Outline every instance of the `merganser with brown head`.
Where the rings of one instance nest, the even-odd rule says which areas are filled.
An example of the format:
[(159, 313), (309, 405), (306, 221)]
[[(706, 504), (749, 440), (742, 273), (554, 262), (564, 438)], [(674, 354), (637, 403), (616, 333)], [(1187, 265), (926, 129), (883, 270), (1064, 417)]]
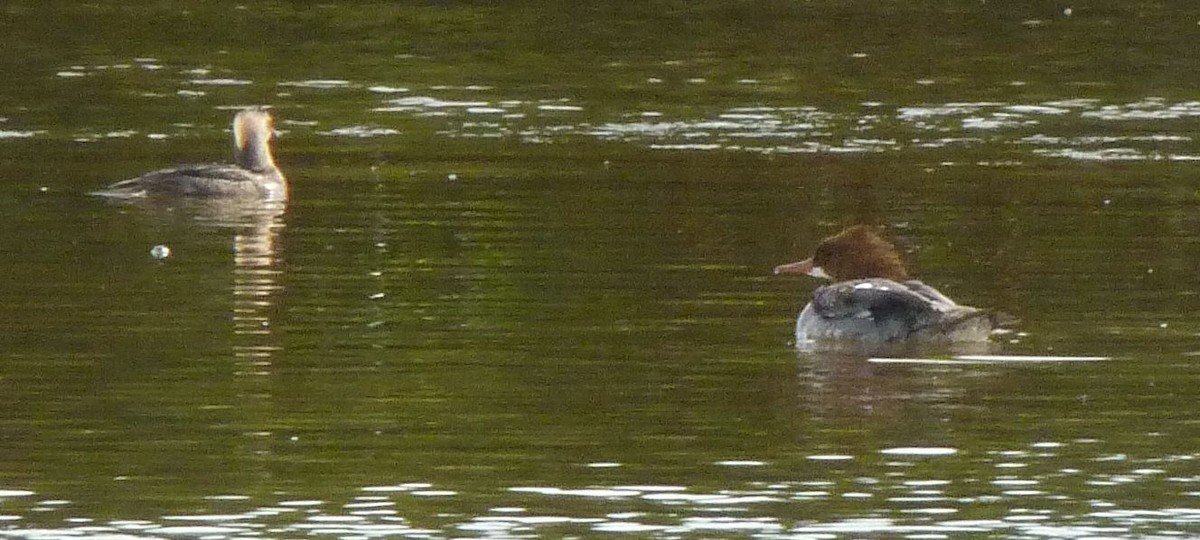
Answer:
[(274, 162), (270, 144), (274, 133), (272, 116), (265, 109), (251, 108), (240, 111), (235, 115), (232, 125), (234, 153), (234, 164), (210, 163), (188, 165), (155, 171), (135, 178), (115, 183), (92, 194), (117, 199), (197, 197), (195, 198), (254, 199), (269, 202), (280, 202), (288, 199), (288, 182)]
[(935, 289), (909, 276), (894, 246), (882, 238), (872, 227), (856, 225), (820, 242), (811, 259), (775, 267), (775, 274), (799, 273), (832, 280), (832, 284), (818, 288), (799, 316), (796, 327), (797, 348), (824, 348), (848, 345), (871, 347), (900, 343), (965, 343), (986, 341), (994, 326), (1011, 322), (997, 312), (959, 305)]

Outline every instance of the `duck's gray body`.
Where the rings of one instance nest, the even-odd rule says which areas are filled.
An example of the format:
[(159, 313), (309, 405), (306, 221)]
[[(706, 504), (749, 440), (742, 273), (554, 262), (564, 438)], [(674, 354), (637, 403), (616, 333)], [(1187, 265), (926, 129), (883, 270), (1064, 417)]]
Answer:
[(994, 316), (992, 312), (957, 304), (935, 289), (917, 280), (898, 281), (880, 278), (844, 281), (821, 287), (815, 291), (813, 299), (802, 311), (797, 321), (796, 336), (798, 347), (809, 348), (823, 344), (834, 346), (845, 345), (877, 346), (895, 343), (957, 343), (986, 341), (993, 328)]
[(189, 165), (151, 172), (136, 178), (115, 183), (93, 194), (118, 199), (129, 199), (147, 197), (198, 197), (221, 198), (254, 198), (270, 202), (286, 200), (288, 191), (286, 181), (278, 169), (263, 171), (253, 171), (234, 164), (209, 163)]
[(234, 117), (232, 126), (234, 163), (208, 163), (187, 165), (154, 171), (135, 178), (115, 183), (92, 194), (116, 199), (169, 198), (245, 199), (268, 202), (285, 201), (288, 197), (288, 182), (274, 162), (270, 147), (273, 130), (272, 118), (267, 111), (255, 108), (240, 111)]

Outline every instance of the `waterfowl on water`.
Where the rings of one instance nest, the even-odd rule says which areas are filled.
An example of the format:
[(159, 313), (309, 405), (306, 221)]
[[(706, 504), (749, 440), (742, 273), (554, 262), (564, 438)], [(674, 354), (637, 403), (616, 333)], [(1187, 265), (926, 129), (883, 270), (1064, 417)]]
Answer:
[(869, 226), (856, 225), (820, 242), (811, 258), (774, 268), (775, 274), (802, 274), (834, 281), (815, 290), (812, 300), (802, 310), (796, 324), (796, 343), (799, 348), (819, 348), (848, 345), (869, 347), (902, 343), (965, 343), (986, 341), (994, 326), (1010, 322), (1006, 317), (992, 311), (957, 304), (939, 291), (915, 279), (911, 279), (894, 246)]
[(288, 182), (274, 162), (270, 144), (274, 133), (272, 116), (263, 108), (252, 108), (239, 111), (232, 121), (234, 163), (208, 163), (187, 165), (154, 171), (135, 178), (114, 183), (92, 194), (118, 199), (190, 197), (254, 199), (273, 202), (286, 200), (288, 196)]

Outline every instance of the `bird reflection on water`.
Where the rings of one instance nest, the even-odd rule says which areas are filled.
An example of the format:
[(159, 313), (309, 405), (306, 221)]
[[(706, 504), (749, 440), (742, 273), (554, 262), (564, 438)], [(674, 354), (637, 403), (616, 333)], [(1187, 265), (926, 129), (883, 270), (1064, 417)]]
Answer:
[(285, 226), (286, 203), (230, 198), (210, 199), (180, 199), (167, 206), (150, 199), (125, 201), (127, 206), (138, 208), (141, 214), (159, 224), (183, 224), (185, 233), (202, 228), (229, 232), (233, 256), (232, 283), (232, 311), (234, 354), (240, 360), (239, 371), (245, 374), (265, 374), (269, 369), (272, 355), (280, 349), (277, 336), (273, 334), (272, 315), (281, 290), (278, 250), (279, 238)]

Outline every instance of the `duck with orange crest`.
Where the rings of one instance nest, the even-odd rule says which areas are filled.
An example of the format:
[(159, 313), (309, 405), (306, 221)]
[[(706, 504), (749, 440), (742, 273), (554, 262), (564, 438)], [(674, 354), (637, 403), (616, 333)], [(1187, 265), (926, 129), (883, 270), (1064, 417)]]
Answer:
[(92, 194), (120, 200), (155, 198), (191, 198), (255, 200), (267, 202), (282, 202), (288, 198), (288, 182), (275, 163), (270, 146), (274, 133), (272, 116), (263, 108), (248, 108), (238, 112), (233, 119), (232, 127), (234, 158), (232, 163), (208, 163), (187, 165), (154, 171), (135, 178), (115, 183)]
[(1013, 322), (1010, 318), (997, 312), (958, 304), (939, 291), (918, 280), (911, 279), (893, 244), (883, 239), (872, 227), (855, 225), (821, 242), (810, 259), (775, 267), (774, 274), (802, 274), (834, 281), (815, 290), (812, 301), (803, 308), (796, 325), (797, 346), (803, 348), (822, 348), (841, 346), (875, 347), (891, 344), (949, 344), (986, 342), (994, 328)]

